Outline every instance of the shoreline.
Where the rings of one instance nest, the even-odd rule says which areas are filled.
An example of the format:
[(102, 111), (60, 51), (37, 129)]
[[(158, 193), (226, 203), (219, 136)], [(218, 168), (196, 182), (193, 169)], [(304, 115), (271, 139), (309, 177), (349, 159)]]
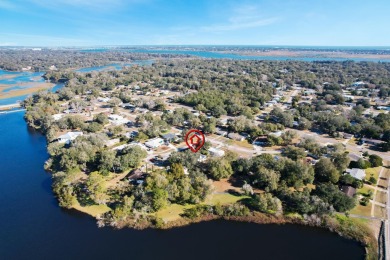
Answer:
[[(291, 224), (323, 229), (349, 240), (352, 240), (360, 244), (366, 251), (365, 259), (377, 259), (378, 255), (378, 237), (376, 237), (373, 231), (366, 225), (357, 221), (357, 219), (337, 214), (333, 216), (325, 216), (321, 218), (321, 221), (316, 220), (311, 222), (298, 215), (284, 216), (278, 216), (266, 214), (258, 212), (251, 212), (250, 215), (244, 216), (221, 216), (210, 214), (198, 217), (193, 219), (183, 218), (165, 223), (161, 226), (154, 224), (149, 219), (143, 219), (135, 223), (125, 222), (115, 227), (107, 226), (116, 229), (130, 228), (138, 230), (153, 229), (167, 230), (176, 228), (180, 228), (194, 224), (209, 221), (220, 220), (267, 225), (271, 224), (280, 225)], [(108, 227), (105, 225), (100, 225), (98, 220), (98, 227)]]
[(15, 83), (9, 86), (2, 90), (3, 87), (0, 88), (0, 100), (10, 98), (26, 95), (28, 95), (37, 92), (41, 90), (46, 90), (51, 88), (55, 86), (56, 85), (52, 83), (42, 82), (32, 82), (34, 83), (17, 84), (17, 86), (27, 87), (21, 89), (11, 90), (8, 92), (4, 92), (6, 89), (15, 87)]

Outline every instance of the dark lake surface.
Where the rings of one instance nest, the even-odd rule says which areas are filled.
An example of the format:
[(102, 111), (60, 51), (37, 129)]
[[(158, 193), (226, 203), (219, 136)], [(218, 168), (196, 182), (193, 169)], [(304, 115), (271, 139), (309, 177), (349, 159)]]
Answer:
[(48, 156), (45, 147), (45, 138), (38, 133), (28, 130), (23, 119), (23, 112), (0, 115), (0, 259), (122, 259), (173, 260), (177, 259), (190, 260), (212, 259), (216, 260), (263, 259), (364, 259), (364, 249), (357, 243), (342, 238), (325, 230), (293, 225), (262, 225), (222, 221), (207, 222), (165, 231), (157, 230), (136, 231), (131, 229), (115, 230), (108, 228), (99, 229), (92, 218), (80, 213), (59, 208), (51, 192), (51, 176), (43, 170), (43, 165)]

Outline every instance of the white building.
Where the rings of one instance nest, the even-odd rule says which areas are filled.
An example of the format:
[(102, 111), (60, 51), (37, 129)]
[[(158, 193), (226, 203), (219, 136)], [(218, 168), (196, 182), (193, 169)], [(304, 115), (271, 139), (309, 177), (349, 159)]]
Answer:
[(99, 97), (97, 100), (100, 102), (105, 102), (105, 103), (111, 100), (110, 99), (110, 98), (103, 97)]
[(110, 139), (105, 142), (105, 145), (108, 147), (114, 146), (115, 145), (119, 143), (120, 143), (120, 139), (118, 138), (114, 139)]
[(126, 124), (127, 123), (131, 121), (119, 115), (115, 115), (115, 114), (113, 115), (109, 115), (108, 117), (110, 121), (112, 124), (117, 126), (118, 125)]
[(79, 136), (81, 136), (84, 134), (81, 132), (69, 132), (65, 134), (58, 137), (58, 141), (59, 143), (63, 143), (68, 144)]
[(150, 141), (145, 142), (145, 145), (150, 148), (157, 148), (163, 144), (164, 144), (164, 140), (161, 138), (155, 138), (153, 139), (148, 140)]
[(208, 150), (212, 156), (219, 157), (221, 157), (225, 155), (225, 151), (223, 151), (223, 150), (211, 147)]
[(55, 114), (51, 116), (53, 117), (52, 118), (56, 121), (60, 120), (64, 115), (65, 114)]
[(365, 170), (356, 168), (352, 168), (354, 169), (348, 169), (345, 171), (353, 177), (360, 180), (363, 180), (366, 176)]

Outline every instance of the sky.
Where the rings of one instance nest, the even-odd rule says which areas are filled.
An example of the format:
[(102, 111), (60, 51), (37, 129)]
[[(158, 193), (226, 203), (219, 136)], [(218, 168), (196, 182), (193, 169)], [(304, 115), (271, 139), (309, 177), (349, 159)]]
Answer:
[(225, 0), (0, 0), (0, 46), (92, 46), (115, 45), (286, 45), (309, 46), (390, 46), (390, 0)]

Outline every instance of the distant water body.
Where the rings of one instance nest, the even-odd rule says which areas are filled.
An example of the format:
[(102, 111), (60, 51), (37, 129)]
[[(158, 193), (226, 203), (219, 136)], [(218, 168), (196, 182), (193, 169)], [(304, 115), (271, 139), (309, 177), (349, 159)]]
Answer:
[[(0, 84), (7, 85), (17, 85), (12, 87), (6, 88), (4, 89), (3, 93), (9, 92), (13, 90), (29, 88), (28, 84), (23, 86), (19, 86), (16, 84), (25, 83), (40, 83), (45, 82), (45, 79), (43, 78), (44, 72), (11, 72), (3, 70), (0, 70), (0, 77), (3, 77), (0, 80)], [(13, 104), (23, 100), (29, 96), (28, 93), (27, 95), (23, 95), (4, 99), (0, 99), (0, 105), (4, 105)], [(60, 83), (49, 89), (54, 92), (61, 88), (64, 84)], [(11, 78), (7, 78), (7, 76), (12, 76)]]
[[(208, 51), (186, 50), (159, 49), (130, 49), (124, 50), (118, 49), (100, 48), (95, 49), (91, 49), (81, 50), (83, 52), (95, 52), (118, 51), (126, 51), (136, 53), (166, 54), (179, 55), (187, 55), (196, 57), (216, 59), (222, 59), (245, 60), (261, 60), (284, 61), (288, 60), (305, 61), (309, 62), (314, 61), (345, 61), (352, 60), (356, 62), (364, 61), (371, 62), (390, 62), (390, 59), (364, 58), (335, 58), (313, 57), (301, 57), (279, 56), (258, 56), (242, 55), (231, 53), (225, 53)], [(353, 50), (353, 47), (306, 47), (308, 49), (336, 48), (340, 50)], [(295, 48), (298, 50), (301, 49), (305, 49), (305, 47), (300, 47), (294, 46), (296, 47), (288, 47), (292, 49)], [(368, 50), (372, 47), (367, 47), (367, 49), (363, 47), (358, 49), (360, 50)], [(389, 50), (384, 47), (377, 47), (381, 50)]]

